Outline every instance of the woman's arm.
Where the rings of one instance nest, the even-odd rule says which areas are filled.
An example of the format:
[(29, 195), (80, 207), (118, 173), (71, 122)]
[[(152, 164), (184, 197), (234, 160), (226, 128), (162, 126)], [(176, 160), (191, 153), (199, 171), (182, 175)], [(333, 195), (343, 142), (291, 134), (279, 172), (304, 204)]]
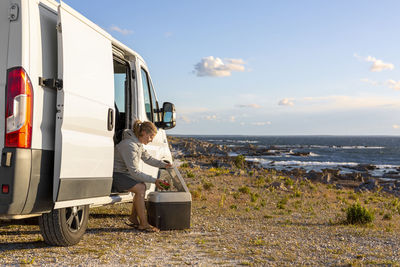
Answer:
[(171, 164), (164, 162), (160, 160), (153, 158), (143, 147), (142, 155), (142, 159), (145, 163), (155, 167), (161, 168), (165, 168), (170, 166)]

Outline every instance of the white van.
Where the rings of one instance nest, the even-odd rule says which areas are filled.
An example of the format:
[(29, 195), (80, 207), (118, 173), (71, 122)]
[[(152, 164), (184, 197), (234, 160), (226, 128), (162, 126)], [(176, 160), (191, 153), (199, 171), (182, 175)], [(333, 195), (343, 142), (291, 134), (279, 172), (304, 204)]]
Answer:
[[(64, 3), (51, 0), (0, 0), (0, 95), (5, 96), (0, 98), (0, 140), (1, 156), (0, 179), (0, 218), (16, 219), (39, 216), (40, 229), (45, 241), (50, 244), (65, 246), (77, 244), (86, 230), (90, 206), (132, 201), (132, 194), (112, 191), (114, 146), (119, 140), (123, 129), (130, 128), (136, 119), (152, 121), (160, 128), (154, 141), (145, 147), (157, 159), (172, 161), (164, 129), (175, 127), (175, 109), (173, 104), (167, 102), (159, 106), (146, 63), (141, 56), (115, 39), (109, 34)], [(159, 169), (143, 164), (142, 170), (156, 178)]]

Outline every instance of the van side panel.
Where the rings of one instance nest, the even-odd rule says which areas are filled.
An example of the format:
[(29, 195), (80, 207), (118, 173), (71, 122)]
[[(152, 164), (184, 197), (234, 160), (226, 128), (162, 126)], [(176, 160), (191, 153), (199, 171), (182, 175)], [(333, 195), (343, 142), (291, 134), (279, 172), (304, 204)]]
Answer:
[(6, 75), (7, 69), (7, 61), (9, 37), (9, 32), (10, 22), (8, 18), (9, 15), (10, 1), (0, 1), (0, 108), (0, 148), (4, 148), (4, 143), (5, 111), (5, 96)]
[[(38, 126), (33, 129), (33, 137), (44, 138), (53, 138), (49, 141), (54, 143), (54, 115), (49, 114), (55, 101), (55, 92), (47, 93), (38, 86), (38, 78), (43, 72), (42, 67), (56, 75), (56, 59), (51, 60), (51, 57), (57, 58), (56, 51), (51, 56), (51, 38), (42, 38), (39, 33), (48, 36), (47, 30), (52, 26), (48, 24), (43, 27), (39, 24), (44, 20), (40, 20), (38, 2), (26, 0), (16, 1), (0, 1), (0, 49), (0, 60), (1, 94), (5, 96), (6, 70), (13, 67), (22, 66), (27, 72), (32, 82), (34, 94), (34, 116), (33, 120)], [(46, 146), (47, 149), (42, 149), (42, 141), (31, 144), (33, 149), (9, 148), (4, 148), (4, 116), (5, 108), (4, 97), (0, 97), (1, 101), (0, 116), (1, 144), (2, 148), (0, 173), (1, 181), (0, 186), (9, 185), (9, 193), (0, 192), (0, 214), (16, 215), (37, 213), (50, 211), (53, 206), (52, 195), (54, 156), (52, 144)], [(17, 4), (19, 14), (15, 20), (9, 21), (8, 15), (11, 4)], [(43, 47), (42, 42), (50, 60), (49, 64), (40, 60), (43, 50), (37, 49)], [(52, 128), (44, 131), (52, 132), (45, 137), (40, 132), (46, 128)], [(46, 122), (45, 116), (51, 116), (46, 120), (49, 126), (45, 126)], [(8, 26), (7, 35), (4, 34)], [(3, 49), (7, 40), (7, 47)], [(42, 106), (49, 108), (42, 110)], [(45, 112), (49, 113), (43, 116)]]
[(57, 78), (57, 32), (56, 28), (57, 22), (57, 18), (56, 7), (47, 5), (33, 1), (29, 1), (29, 11), (30, 20), (29, 24), (30, 30), (30, 70), (29, 74), (33, 83), (34, 91), (34, 109), (33, 116), (32, 149), (54, 150), (55, 117), (56, 111), (56, 90), (39, 86), (38, 81), (38, 77), (49, 78)]
[(57, 92), (57, 107), (55, 145), (54, 180), (54, 201), (62, 201), (103, 196), (107, 196), (111, 193), (113, 165), (114, 144), (113, 140), (114, 126), (113, 119), (114, 101), (114, 84), (112, 46), (109, 34), (62, 2), (58, 11), (60, 27), (58, 34), (59, 46), (58, 75), (63, 81), (63, 88)]

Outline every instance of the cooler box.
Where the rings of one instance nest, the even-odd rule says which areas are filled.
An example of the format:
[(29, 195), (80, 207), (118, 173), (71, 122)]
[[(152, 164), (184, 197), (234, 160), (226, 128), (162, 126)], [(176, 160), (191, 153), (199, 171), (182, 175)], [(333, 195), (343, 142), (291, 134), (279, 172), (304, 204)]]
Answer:
[(167, 181), (171, 186), (168, 191), (158, 191), (152, 192), (147, 195), (147, 201), (146, 203), (148, 219), (150, 224), (162, 230), (181, 230), (190, 228), (191, 212), (191, 202), (192, 200), (191, 195), (182, 177), (176, 167), (169, 169), (160, 169), (159, 178)]

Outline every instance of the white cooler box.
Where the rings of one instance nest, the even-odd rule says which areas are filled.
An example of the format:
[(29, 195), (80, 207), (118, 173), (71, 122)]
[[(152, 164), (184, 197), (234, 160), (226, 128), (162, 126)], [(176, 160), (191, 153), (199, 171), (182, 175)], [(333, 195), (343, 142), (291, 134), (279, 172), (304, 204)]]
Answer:
[(190, 228), (191, 212), (191, 202), (192, 200), (191, 195), (182, 177), (176, 167), (169, 169), (160, 169), (159, 178), (167, 181), (171, 186), (168, 191), (156, 191), (148, 194), (146, 204), (149, 223), (161, 230), (181, 230)]

